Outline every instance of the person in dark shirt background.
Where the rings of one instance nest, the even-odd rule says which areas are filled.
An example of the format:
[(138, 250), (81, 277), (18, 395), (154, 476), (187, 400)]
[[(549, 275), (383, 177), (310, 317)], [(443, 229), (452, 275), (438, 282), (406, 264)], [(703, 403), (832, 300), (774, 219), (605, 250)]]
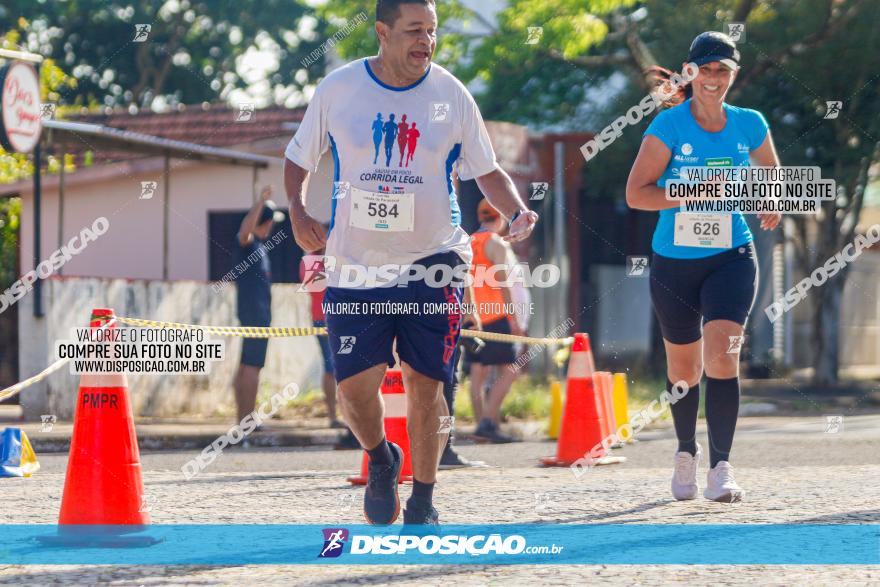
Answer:
[[(309, 292), (313, 327), (326, 327), (324, 310), (322, 306), (326, 284), (325, 269), (323, 260), (324, 248), (307, 253), (300, 262), (299, 275), (305, 289)], [(344, 424), (337, 419), (336, 398), (336, 383), (334, 379), (329, 342), (327, 336), (318, 336), (317, 338), (321, 351), (323, 363), (322, 388), (328, 413), (328, 423), (330, 428), (345, 428)]]
[[(276, 207), (271, 200), (272, 186), (267, 184), (262, 189), (258, 199), (242, 221), (238, 235), (239, 246), (236, 264), (243, 267), (236, 276), (237, 294), (237, 315), (242, 326), (252, 326), (269, 327), (271, 320), (271, 271), (268, 253), (264, 243), (274, 230)], [(243, 338), (240, 364), (234, 380), (235, 397), (237, 406), (238, 422), (255, 410), (260, 372), (265, 363), (268, 339)]]

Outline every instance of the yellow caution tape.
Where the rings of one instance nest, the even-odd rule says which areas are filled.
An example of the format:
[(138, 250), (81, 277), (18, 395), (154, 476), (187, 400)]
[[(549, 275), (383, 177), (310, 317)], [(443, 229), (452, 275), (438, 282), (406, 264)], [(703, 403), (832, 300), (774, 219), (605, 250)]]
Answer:
[(297, 337), (323, 335), (327, 334), (327, 327), (282, 327), (222, 326), (198, 325), (150, 320), (126, 317), (117, 317), (117, 321), (121, 323), (136, 326), (159, 328), (198, 329), (221, 336), (236, 336), (244, 338), (264, 338)]
[[(159, 328), (200, 329), (212, 334), (223, 336), (235, 336), (245, 338), (267, 338), (321, 336), (327, 335), (327, 327), (269, 327), (196, 325), (117, 316), (116, 322), (132, 326)], [(544, 345), (561, 345), (565, 348), (571, 345), (574, 337), (560, 338), (540, 338), (488, 332), (469, 329), (461, 329), (461, 336), (499, 342)], [(0, 401), (19, 393), (23, 389), (44, 379), (67, 363), (70, 359), (62, 359), (55, 362), (42, 372), (0, 391)], [(101, 326), (102, 329), (110, 325), (111, 321)]]
[[(136, 326), (160, 328), (197, 329), (204, 330), (209, 333), (224, 336), (236, 336), (246, 338), (268, 338), (314, 336), (327, 335), (327, 327), (266, 327), (193, 325), (189, 324), (159, 321), (126, 317), (117, 317), (117, 321), (121, 323)], [(555, 338), (540, 338), (488, 332), (468, 329), (461, 329), (461, 335), (467, 337), (493, 341), (513, 343), (540, 344), (546, 345), (551, 344), (570, 345), (573, 340), (572, 336), (563, 339)]]
[[(0, 401), (4, 400), (15, 395), (25, 388), (45, 379), (51, 374), (56, 371), (69, 362), (70, 359), (59, 359), (41, 372), (33, 376), (0, 391)], [(111, 320), (102, 325), (98, 330), (102, 330), (108, 327), (115, 322)]]

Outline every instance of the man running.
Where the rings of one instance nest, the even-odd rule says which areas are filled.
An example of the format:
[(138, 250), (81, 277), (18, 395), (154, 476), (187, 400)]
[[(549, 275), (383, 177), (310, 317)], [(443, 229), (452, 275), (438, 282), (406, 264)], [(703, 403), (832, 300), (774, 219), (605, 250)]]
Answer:
[[(400, 359), (406, 395), (414, 481), (403, 519), (408, 524), (438, 524), (438, 514), (431, 503), (438, 462), (448, 434), (438, 432), (448, 412), (442, 393), (443, 383), (451, 380), (454, 353), (461, 321), (461, 287), (415, 278), (419, 270), (470, 263), (471, 254), (452, 182), (453, 168), (463, 180), (475, 179), (482, 192), (511, 223), (509, 240), (524, 240), (532, 231), (539, 216), (526, 208), (509, 176), (498, 166), (477, 105), (465, 87), (446, 70), (430, 62), (436, 46), (437, 17), (433, 0), (378, 0), (375, 29), (381, 47), (377, 56), (356, 61), (330, 73), (318, 86), (299, 129), (286, 150), (285, 180), (296, 243), (306, 251), (324, 247), (336, 266), (328, 271), (328, 288), (324, 297), (329, 307), (354, 309), (395, 304), (449, 304), (449, 312), (427, 314), (384, 312), (328, 312), (327, 321), (341, 411), (369, 456), (368, 481), (364, 499), (364, 514), (369, 523), (390, 524), (399, 516), (398, 480), (402, 464), (402, 450), (383, 436), (383, 402), (378, 392), (387, 366), (394, 364), (393, 344)], [(371, 142), (362, 136), (364, 122), (380, 109), (406, 113), (432, 140), (426, 141), (419, 159), (404, 173), (390, 173), (372, 163)], [(333, 200), (329, 233), (305, 211), (303, 183), (328, 148), (334, 154), (334, 180), (351, 185), (346, 197)], [(415, 275), (389, 275), (374, 270), (375, 280), (358, 288), (341, 279), (340, 267), (374, 267), (397, 264)], [(445, 119), (431, 122), (434, 104), (446, 105)]]

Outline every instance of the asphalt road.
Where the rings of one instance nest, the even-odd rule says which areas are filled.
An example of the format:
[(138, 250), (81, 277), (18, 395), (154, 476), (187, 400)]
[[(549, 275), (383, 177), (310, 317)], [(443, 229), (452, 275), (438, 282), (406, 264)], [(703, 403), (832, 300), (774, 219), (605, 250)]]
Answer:
[[(624, 464), (596, 468), (579, 480), (567, 469), (537, 468), (538, 457), (554, 453), (553, 443), (531, 442), (495, 446), (462, 444), (460, 451), (467, 457), (487, 461), (487, 468), (441, 472), (435, 498), (443, 523), (504, 523), (527, 522), (592, 524), (625, 524), (880, 523), (880, 416), (847, 416), (842, 430), (828, 434), (824, 417), (741, 418), (732, 458), (739, 483), (749, 492), (743, 504), (717, 504), (700, 498), (691, 502), (673, 502), (668, 487), (674, 443), (669, 428), (642, 433), (638, 442), (615, 452), (628, 458)], [(871, 584), (880, 582), (880, 566), (645, 565), (511, 566), (246, 566), (224, 567), (182, 566), (38, 566), (0, 566), (0, 584), (238, 585), (399, 584), (414, 585), (569, 584), (596, 581), (618, 584), (652, 584), (689, 583), (721, 585), (746, 584)], [(311, 449), (235, 449), (226, 451), (200, 475), (187, 482), (179, 469), (197, 451), (147, 452), (142, 455), (145, 489), (154, 524), (352, 524), (361, 522), (362, 488), (352, 488), (344, 478), (360, 469), (360, 452)], [(41, 455), (42, 470), (32, 479), (0, 479), (3, 493), (0, 524), (54, 523), (57, 519), (67, 455)], [(705, 428), (699, 428), (699, 437), (705, 448)], [(706, 463), (699, 476), (704, 484)]]

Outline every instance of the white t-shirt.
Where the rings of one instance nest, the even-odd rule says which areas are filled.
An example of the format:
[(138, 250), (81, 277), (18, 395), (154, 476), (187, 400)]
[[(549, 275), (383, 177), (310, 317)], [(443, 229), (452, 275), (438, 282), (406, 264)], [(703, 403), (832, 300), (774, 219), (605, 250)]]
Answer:
[(406, 88), (392, 88), (379, 81), (364, 58), (333, 71), (318, 85), (301, 124), (284, 153), (288, 160), (313, 173), (322, 154), (330, 148), (334, 161), (334, 177), (312, 176), (310, 180), (325, 183), (328, 197), (333, 197), (331, 220), (326, 255), (335, 259), (336, 271), (328, 271), (328, 286), (339, 285), (339, 268), (344, 264), (372, 267), (388, 264), (408, 265), (417, 260), (440, 252), (455, 251), (467, 264), (472, 260), (468, 236), (460, 226), (460, 212), (451, 177), (454, 168), (461, 179), (470, 180), (494, 171), (496, 159), (478, 107), (465, 86), (444, 68), (432, 63), (424, 77)]

